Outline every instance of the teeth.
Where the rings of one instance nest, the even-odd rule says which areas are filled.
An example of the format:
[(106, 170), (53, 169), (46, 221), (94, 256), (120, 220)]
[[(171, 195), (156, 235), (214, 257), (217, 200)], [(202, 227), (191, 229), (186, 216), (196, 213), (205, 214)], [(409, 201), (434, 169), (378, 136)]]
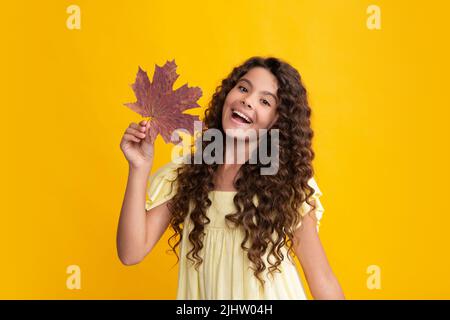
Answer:
[(238, 111), (234, 111), (236, 110), (232, 111), (248, 121), (250, 123), (252, 122), (250, 118), (249, 118), (245, 115)]

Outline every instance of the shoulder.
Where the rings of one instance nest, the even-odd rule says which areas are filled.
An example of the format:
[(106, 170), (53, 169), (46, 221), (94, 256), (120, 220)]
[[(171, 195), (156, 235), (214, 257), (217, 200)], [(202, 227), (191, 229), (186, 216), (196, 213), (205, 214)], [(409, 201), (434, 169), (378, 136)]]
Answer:
[(157, 169), (154, 173), (149, 176), (146, 193), (147, 197), (146, 204), (146, 210), (149, 210), (154, 207), (172, 198), (176, 193), (176, 182), (178, 173), (177, 169), (183, 165), (183, 160), (180, 156), (166, 163)]
[(182, 157), (178, 157), (176, 158), (171, 160), (158, 168), (154, 173), (150, 175), (150, 182), (151, 182), (156, 179), (165, 179), (176, 178), (177, 173), (177, 169), (183, 165), (183, 159)]
[(315, 191), (313, 195), (314, 196), (318, 197), (322, 196), (322, 193), (314, 177), (313, 177), (309, 179), (308, 184), (308, 185), (312, 187)]
[[(313, 177), (308, 181), (308, 185), (312, 187), (314, 189), (314, 193), (311, 196), (309, 202), (313, 202), (315, 204), (316, 208), (313, 212), (311, 207), (305, 200), (302, 204), (300, 208), (300, 213), (302, 217), (303, 217), (308, 214), (313, 213), (314, 217), (317, 222), (317, 230), (319, 230), (320, 222), (323, 216), (325, 209), (321, 201), (322, 193), (315, 178)], [(301, 225), (301, 221), (297, 227), (297, 228)]]

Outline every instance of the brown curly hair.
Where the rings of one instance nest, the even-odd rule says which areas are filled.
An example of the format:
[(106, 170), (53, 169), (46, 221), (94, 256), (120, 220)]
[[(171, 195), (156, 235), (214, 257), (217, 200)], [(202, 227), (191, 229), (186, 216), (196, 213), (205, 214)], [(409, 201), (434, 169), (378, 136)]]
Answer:
[[(313, 131), (310, 124), (311, 110), (308, 103), (306, 90), (296, 69), (278, 58), (270, 57), (265, 58), (256, 56), (250, 58), (241, 65), (234, 68), (216, 89), (205, 112), (204, 125), (205, 130), (209, 128), (219, 129), (225, 135), (222, 125), (222, 109), (227, 95), (241, 77), (254, 67), (264, 67), (277, 78), (279, 103), (277, 111), (280, 116), (271, 129), (279, 129), (279, 169), (275, 175), (259, 175), (260, 168), (264, 167), (258, 159), (257, 164), (244, 163), (240, 168), (234, 185), (237, 191), (233, 201), (238, 210), (225, 216), (226, 220), (230, 222), (236, 227), (242, 227), (246, 235), (240, 247), (246, 251), (249, 259), (253, 264), (252, 269), (256, 277), (263, 285), (264, 281), (258, 276), (267, 268), (262, 258), (270, 244), (270, 250), (267, 260), (270, 264), (269, 271), (272, 275), (284, 258), (281, 248), (288, 245), (288, 255), (293, 253), (294, 228), (303, 218), (298, 214), (304, 200), (315, 209), (315, 204), (308, 201), (315, 191), (307, 182), (314, 176), (312, 162), (314, 155), (312, 148)], [(171, 215), (170, 224), (175, 233), (169, 238), (169, 245), (179, 260), (176, 250), (182, 239), (182, 226), (190, 210), (190, 218), (194, 226), (188, 236), (193, 247), (187, 254), (187, 258), (194, 263), (197, 270), (203, 260), (198, 253), (203, 247), (204, 228), (210, 221), (206, 213), (211, 204), (208, 194), (214, 189), (214, 175), (218, 167), (218, 163), (208, 164), (194, 164), (193, 160), (190, 164), (184, 164), (177, 168), (177, 192), (168, 204)], [(203, 140), (202, 145), (203, 150), (211, 142)], [(177, 242), (171, 247), (171, 240), (178, 237)], [(271, 254), (276, 260), (274, 264), (269, 260)], [(253, 202), (254, 196), (258, 198), (258, 206)], [(268, 145), (270, 145), (270, 135), (267, 134)], [(194, 151), (189, 156), (193, 159)], [(277, 239), (273, 236), (276, 231)]]

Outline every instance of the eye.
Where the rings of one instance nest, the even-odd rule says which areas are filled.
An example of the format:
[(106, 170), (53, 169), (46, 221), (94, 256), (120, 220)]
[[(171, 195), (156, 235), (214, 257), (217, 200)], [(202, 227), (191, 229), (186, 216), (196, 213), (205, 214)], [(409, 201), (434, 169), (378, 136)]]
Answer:
[(238, 86), (238, 90), (242, 92), (241, 89), (241, 88), (245, 90), (244, 92), (247, 92), (247, 89), (246, 88), (242, 86)]
[(262, 99), (263, 104), (270, 106), (270, 104), (266, 99)]

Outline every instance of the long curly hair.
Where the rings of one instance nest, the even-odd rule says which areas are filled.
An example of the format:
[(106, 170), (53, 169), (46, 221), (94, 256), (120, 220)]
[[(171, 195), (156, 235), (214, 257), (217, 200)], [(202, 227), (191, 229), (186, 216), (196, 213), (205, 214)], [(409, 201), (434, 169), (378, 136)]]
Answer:
[[(245, 235), (240, 247), (246, 251), (256, 278), (264, 285), (264, 280), (259, 276), (267, 267), (262, 257), (269, 248), (268, 260), (270, 274), (276, 271), (284, 258), (282, 247), (286, 245), (288, 249), (288, 255), (293, 253), (294, 228), (302, 219), (299, 211), (304, 200), (315, 210), (315, 204), (309, 200), (315, 191), (307, 181), (314, 176), (312, 162), (314, 155), (312, 148), (313, 131), (310, 124), (311, 111), (307, 98), (307, 93), (298, 71), (286, 62), (274, 57), (255, 57), (248, 58), (242, 65), (235, 67), (216, 89), (206, 110), (204, 120), (205, 129), (214, 128), (220, 130), (225, 137), (222, 125), (222, 111), (227, 94), (244, 74), (254, 67), (264, 67), (277, 78), (279, 103), (277, 110), (279, 117), (271, 129), (279, 129), (279, 168), (275, 175), (259, 175), (260, 170), (263, 166), (258, 159), (256, 164), (245, 162), (240, 168), (234, 184), (236, 191), (233, 201), (237, 211), (226, 215), (226, 221), (237, 227), (243, 228)], [(183, 164), (177, 168), (177, 192), (168, 204), (171, 215), (170, 224), (174, 232), (167, 242), (179, 260), (176, 250), (181, 241), (184, 221), (189, 214), (193, 227), (188, 236), (193, 248), (187, 253), (187, 259), (193, 262), (197, 270), (203, 260), (198, 253), (202, 250), (205, 227), (210, 221), (206, 213), (211, 204), (208, 194), (214, 189), (214, 176), (219, 164), (195, 164), (193, 160), (190, 164)], [(203, 150), (210, 142), (203, 139), (202, 144)], [(258, 200), (257, 206), (252, 200), (256, 196)], [(267, 134), (268, 145), (270, 146), (270, 135)], [(270, 255), (275, 258), (274, 264), (270, 260)], [(171, 241), (178, 238), (172, 247)], [(193, 159), (194, 151), (189, 156)]]

